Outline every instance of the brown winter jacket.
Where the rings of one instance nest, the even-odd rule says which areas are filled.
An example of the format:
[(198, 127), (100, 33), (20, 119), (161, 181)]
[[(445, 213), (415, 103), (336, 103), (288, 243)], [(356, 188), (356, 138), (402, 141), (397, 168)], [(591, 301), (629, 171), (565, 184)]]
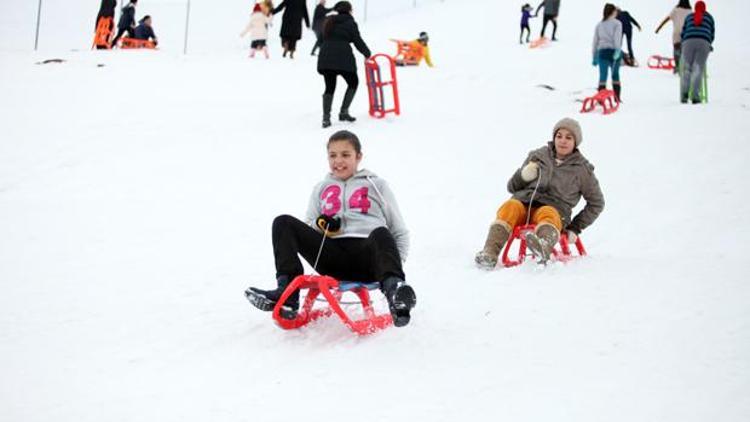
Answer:
[[(526, 204), (530, 203), (535, 187), (539, 184), (532, 206), (550, 205), (554, 207), (559, 213), (567, 230), (579, 233), (594, 222), (603, 209), (605, 201), (597, 179), (594, 174), (594, 167), (577, 149), (560, 164), (556, 165), (554, 143), (550, 142), (547, 146), (531, 151), (521, 168), (531, 161), (539, 163), (539, 172), (540, 178), (527, 182), (521, 178), (521, 169), (517, 170), (508, 182), (507, 188), (514, 198)], [(580, 200), (582, 195), (587, 205), (571, 220), (572, 210)]]

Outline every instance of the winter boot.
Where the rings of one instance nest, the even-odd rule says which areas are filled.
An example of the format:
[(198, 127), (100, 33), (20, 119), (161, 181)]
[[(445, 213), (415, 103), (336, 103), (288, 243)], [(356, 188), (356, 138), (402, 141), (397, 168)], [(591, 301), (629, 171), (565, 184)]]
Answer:
[(410, 320), (410, 311), (416, 304), (416, 295), (412, 287), (406, 284), (401, 278), (390, 276), (381, 282), (381, 289), (386, 297), (395, 327), (401, 327), (407, 325)]
[(549, 260), (552, 254), (553, 249), (559, 240), (559, 231), (552, 225), (547, 223), (545, 224), (541, 224), (536, 228), (535, 232), (529, 232), (526, 236), (526, 242), (528, 247), (534, 254), (537, 258), (539, 264), (546, 264)]
[(484, 269), (491, 270), (497, 265), (498, 257), (502, 248), (508, 240), (510, 233), (507, 223), (496, 221), (490, 226), (484, 248), (476, 254), (475, 261), (478, 266)]
[(345, 93), (341, 108), (339, 115), (339, 120), (343, 121), (353, 122), (357, 120), (353, 116), (349, 115), (349, 107), (352, 102), (356, 92), (356, 89), (348, 88)]
[[(278, 287), (272, 290), (263, 290), (253, 287), (249, 287), (245, 292), (246, 297), (251, 304), (262, 311), (272, 311), (285, 290), (290, 283), (289, 277), (285, 276), (281, 276), (277, 279)], [(282, 318), (287, 319), (292, 319), (296, 318), (299, 305), (299, 291), (295, 291), (287, 300), (283, 305), (280, 313)]]
[(621, 85), (618, 81), (618, 83), (613, 83), (613, 88), (615, 95), (616, 100), (619, 104), (621, 101)]
[(598, 91), (601, 91), (606, 90), (606, 83), (600, 83), (598, 86)]
[(322, 128), (327, 128), (331, 126), (331, 121), (330, 117), (332, 104), (333, 100), (333, 95), (327, 94), (323, 94), (323, 111)]

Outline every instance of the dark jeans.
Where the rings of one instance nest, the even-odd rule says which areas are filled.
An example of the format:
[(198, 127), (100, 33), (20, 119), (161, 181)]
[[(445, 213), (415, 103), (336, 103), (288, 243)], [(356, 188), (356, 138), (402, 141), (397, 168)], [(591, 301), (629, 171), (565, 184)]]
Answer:
[(633, 60), (635, 59), (632, 46), (632, 31), (630, 32), (624, 32), (622, 37), (626, 38), (628, 53), (631, 59)]
[[(372, 231), (368, 238), (350, 238), (326, 239), (316, 269), (318, 273), (331, 276), (339, 280), (368, 282), (381, 281), (390, 276), (405, 279), (396, 243), (390, 231), (383, 226)], [(299, 254), (313, 267), (324, 235), (301, 221), (289, 215), (282, 215), (273, 220), (272, 237), (277, 276), (288, 276), (290, 281), (295, 277), (303, 274), (303, 266), (299, 258)]]
[(320, 31), (316, 30), (315, 32), (314, 30), (316, 37), (316, 41), (313, 47), (311, 54), (314, 55), (321, 45), (322, 43), (322, 31)]
[(133, 37), (133, 32), (132, 28), (118, 28), (118, 30), (117, 34), (110, 45), (114, 46), (118, 43), (117, 42), (121, 37), (121, 36), (127, 32), (127, 36), (129, 37)]
[(557, 23), (556, 19), (557, 15), (549, 15), (545, 14), (543, 17), (543, 23), (541, 31), (541, 37), (544, 37), (546, 29), (548, 22), (552, 22), (553, 26), (552, 39), (556, 38)]
[(530, 33), (530, 28), (528, 24), (524, 25), (522, 23), (521, 28), (520, 41), (524, 40), (523, 39), (523, 35), (525, 30), (527, 34), (526, 36), (527, 42), (529, 41)]
[(358, 86), (358, 77), (356, 73), (336, 70), (319, 70), (319, 74), (323, 75), (325, 82), (325, 90), (324, 95), (333, 95), (335, 91), (336, 87), (336, 79), (338, 75), (342, 76), (345, 80), (349, 89), (356, 90)]
[(609, 69), (612, 69), (612, 78), (613, 84), (620, 82), (619, 67), (620, 69), (621, 59), (616, 60), (614, 59), (615, 49), (600, 49), (597, 53), (598, 54), (599, 76), (599, 85), (605, 85), (608, 78)]

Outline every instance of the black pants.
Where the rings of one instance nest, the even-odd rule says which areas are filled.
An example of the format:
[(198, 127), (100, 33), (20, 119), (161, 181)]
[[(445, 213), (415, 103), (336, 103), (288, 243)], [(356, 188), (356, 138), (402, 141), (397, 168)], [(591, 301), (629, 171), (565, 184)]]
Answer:
[(121, 37), (121, 36), (127, 32), (128, 36), (129, 37), (133, 37), (133, 33), (131, 29), (132, 28), (118, 28), (118, 30), (117, 34), (113, 40), (111, 44), (114, 47), (117, 43), (117, 42)]
[(530, 35), (530, 26), (527, 24), (523, 25), (522, 23), (521, 27), (520, 40), (522, 43), (524, 31), (526, 31), (527, 35), (526, 37), (528, 42)]
[(634, 55), (632, 45), (632, 31), (628, 32), (624, 32), (622, 37), (626, 38), (628, 53), (631, 59), (634, 60)]
[(292, 39), (282, 38), (282, 47), (283, 47), (289, 51), (292, 52), (296, 51), (296, 47), (297, 41), (296, 39)]
[(345, 80), (347, 84), (348, 89), (356, 90), (358, 86), (358, 75), (354, 72), (350, 72), (335, 70), (320, 70), (319, 72), (324, 78), (325, 84), (325, 88), (324, 95), (333, 95), (335, 91), (336, 87), (336, 79), (338, 75), (342, 76)]
[[(317, 266), (317, 273), (331, 276), (339, 280), (368, 282), (381, 281), (390, 276), (405, 279), (397, 246), (391, 233), (387, 228), (381, 227), (372, 231), (368, 238), (352, 238), (326, 239)], [(277, 279), (281, 276), (288, 276), (290, 281), (295, 277), (303, 274), (303, 267), (299, 258), (299, 254), (313, 267), (324, 235), (303, 222), (289, 215), (281, 215), (273, 221), (272, 236), (277, 275)]]
[(556, 34), (557, 26), (556, 15), (549, 15), (545, 14), (543, 17), (543, 25), (541, 31), (541, 37), (544, 37), (546, 29), (548, 22), (552, 21), (553, 27), (552, 39), (556, 39)]

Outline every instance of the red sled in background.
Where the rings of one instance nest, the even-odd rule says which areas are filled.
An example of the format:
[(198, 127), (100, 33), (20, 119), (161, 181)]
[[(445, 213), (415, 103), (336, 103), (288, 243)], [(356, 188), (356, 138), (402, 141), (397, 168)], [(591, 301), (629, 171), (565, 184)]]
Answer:
[[(519, 265), (525, 261), (527, 248), (525, 236), (527, 232), (533, 232), (536, 226), (533, 224), (518, 226), (514, 228), (513, 232), (504, 249), (501, 258), (503, 266), (507, 267), (511, 267)], [(570, 246), (566, 232), (561, 233), (558, 245), (553, 250), (554, 260), (562, 262), (566, 262), (576, 257), (570, 250)], [(574, 244), (578, 254), (577, 256), (586, 256), (587, 254), (579, 235)], [(513, 259), (508, 256), (514, 240), (520, 240), (517, 258)]]
[(604, 115), (608, 115), (617, 111), (620, 103), (618, 101), (614, 91), (604, 89), (606, 90), (601, 90), (595, 95), (584, 99), (580, 113), (589, 113), (595, 109), (597, 104), (601, 105)]
[(648, 59), (647, 66), (651, 69), (669, 70), (671, 71), (675, 69), (675, 62), (674, 58), (666, 57), (657, 55), (653, 55)]
[[(295, 278), (284, 291), (273, 309), (273, 318), (280, 327), (286, 330), (296, 329), (304, 326), (315, 320), (336, 314), (348, 328), (358, 335), (368, 335), (391, 326), (394, 322), (390, 313), (384, 314), (376, 314), (370, 299), (369, 290), (379, 289), (379, 283), (347, 282), (337, 280), (330, 276), (300, 275)], [(286, 319), (281, 316), (281, 311), (284, 304), (295, 291), (307, 288), (308, 292), (301, 308), (294, 319)], [(341, 308), (343, 292), (352, 291), (360, 300), (365, 318), (354, 320)], [(328, 303), (328, 307), (319, 309), (313, 309), (317, 297), (322, 294)]]
[[(385, 54), (376, 54), (365, 61), (366, 82), (368, 87), (369, 107), (369, 115), (376, 118), (382, 118), (390, 112), (400, 116), (400, 106), (395, 62), (393, 58)], [(390, 71), (390, 80), (383, 80), (383, 73), (377, 59), (387, 60)], [(390, 87), (390, 92), (393, 104), (390, 108), (386, 106), (386, 89)]]

